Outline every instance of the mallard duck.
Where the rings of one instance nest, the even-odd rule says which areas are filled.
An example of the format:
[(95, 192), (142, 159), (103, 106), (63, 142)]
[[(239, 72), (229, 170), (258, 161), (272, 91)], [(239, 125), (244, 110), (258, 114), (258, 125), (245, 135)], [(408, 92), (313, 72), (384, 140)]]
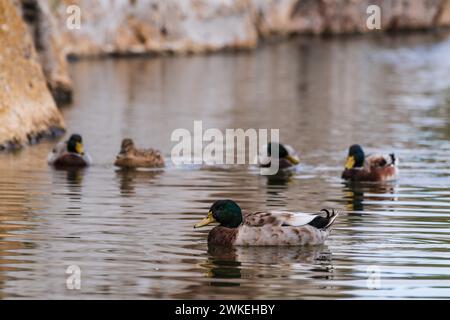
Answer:
[(72, 134), (68, 140), (57, 144), (49, 155), (48, 158), (48, 164), (57, 167), (85, 167), (89, 166), (92, 162), (90, 155), (84, 152), (83, 142), (81, 135), (77, 134)]
[(160, 152), (156, 150), (150, 149), (137, 149), (132, 139), (127, 138), (122, 141), (120, 153), (116, 156), (115, 166), (126, 168), (160, 168), (165, 166), (164, 158)]
[(385, 155), (377, 154), (369, 155), (366, 157), (363, 150), (360, 145), (355, 144), (350, 147), (345, 167), (341, 177), (346, 180), (355, 181), (378, 182), (393, 180), (397, 178), (398, 172), (398, 160), (394, 154)]
[(274, 158), (278, 160), (280, 170), (284, 170), (287, 169), (292, 168), (300, 163), (299, 159), (295, 151), (291, 146), (273, 142), (269, 142), (262, 150), (266, 149), (265, 152), (260, 153), (257, 160), (260, 167), (267, 168), (271, 167), (271, 163), (272, 151), (278, 147), (278, 157)]
[(323, 209), (322, 211), (325, 215), (296, 212), (279, 211), (263, 212), (243, 213), (237, 203), (231, 200), (219, 200), (212, 205), (206, 218), (193, 227), (198, 228), (203, 227), (216, 222), (220, 225), (215, 227), (209, 232), (208, 239), (208, 244), (212, 245), (233, 246), (250, 246), (315, 245), (322, 244), (328, 236), (332, 226), (338, 214), (338, 211)]

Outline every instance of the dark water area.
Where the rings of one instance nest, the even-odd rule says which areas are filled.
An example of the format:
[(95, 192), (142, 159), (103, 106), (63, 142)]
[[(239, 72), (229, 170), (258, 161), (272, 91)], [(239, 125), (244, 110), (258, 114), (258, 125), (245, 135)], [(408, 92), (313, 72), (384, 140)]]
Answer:
[[(449, 298), (450, 291), (450, 38), (444, 34), (377, 38), (367, 37), (323, 39), (295, 39), (282, 43), (263, 46), (252, 52), (191, 56), (80, 61), (70, 65), (75, 87), (74, 104), (62, 110), (70, 132), (80, 132), (85, 140), (85, 147), (94, 160), (93, 166), (83, 171), (60, 171), (47, 167), (46, 157), (55, 142), (47, 142), (9, 154), (0, 154), (0, 298), (128, 299), (133, 298), (221, 299), (410, 298)], [(112, 165), (123, 137), (133, 137), (138, 145), (157, 148), (169, 157), (174, 142), (170, 141), (171, 133), (178, 128), (193, 129), (194, 120), (203, 120), (203, 128), (279, 128), (282, 141), (291, 145), (300, 153), (300, 169), (288, 179), (268, 179), (246, 166), (212, 168), (204, 166), (177, 166), (170, 164), (164, 170), (121, 172)], [(193, 225), (205, 215), (213, 201), (231, 197), (247, 210), (279, 209), (315, 212), (326, 206), (344, 210), (326, 244), (318, 247), (208, 249), (206, 239), (208, 230), (194, 230)], [(348, 146), (359, 142), (370, 152), (395, 152), (400, 160), (400, 177), (396, 182), (380, 185), (346, 185), (340, 178)], [(68, 290), (66, 268), (77, 264), (82, 270), (81, 290)], [(371, 289), (370, 270), (378, 270), (380, 278), (376, 289)]]

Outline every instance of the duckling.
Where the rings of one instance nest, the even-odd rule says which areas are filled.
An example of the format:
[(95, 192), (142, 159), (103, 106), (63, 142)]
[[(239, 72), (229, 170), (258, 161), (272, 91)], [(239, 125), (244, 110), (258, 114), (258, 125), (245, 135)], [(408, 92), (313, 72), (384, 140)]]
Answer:
[(258, 160), (259, 166), (263, 168), (267, 168), (271, 167), (271, 161), (272, 151), (278, 147), (278, 157), (277, 157), (279, 164), (279, 169), (282, 170), (289, 169), (294, 167), (300, 163), (299, 159), (295, 151), (291, 146), (278, 143), (274, 142), (269, 142), (266, 147), (265, 146), (267, 155), (266, 155), (261, 152), (259, 156), (258, 155)]
[(381, 182), (395, 180), (398, 175), (398, 159), (393, 153), (388, 155), (375, 154), (366, 156), (361, 146), (357, 144), (350, 146), (344, 171), (342, 173), (342, 178), (349, 181), (374, 182)]
[(114, 165), (119, 167), (126, 168), (160, 168), (165, 166), (164, 158), (160, 152), (156, 150), (150, 149), (137, 149), (132, 139), (127, 138), (122, 141), (120, 153), (117, 156)]
[(338, 211), (323, 209), (321, 210), (325, 215), (296, 212), (279, 211), (243, 213), (237, 203), (231, 200), (218, 200), (212, 205), (206, 218), (194, 226), (196, 228), (204, 227), (212, 223), (218, 222), (219, 226), (214, 227), (208, 234), (208, 245), (235, 246), (285, 246), (314, 245), (323, 244), (330, 232), (333, 224), (338, 215)]
[(55, 167), (86, 167), (92, 164), (92, 159), (89, 154), (84, 152), (83, 141), (81, 135), (77, 134), (72, 134), (68, 140), (57, 144), (48, 157), (48, 164)]

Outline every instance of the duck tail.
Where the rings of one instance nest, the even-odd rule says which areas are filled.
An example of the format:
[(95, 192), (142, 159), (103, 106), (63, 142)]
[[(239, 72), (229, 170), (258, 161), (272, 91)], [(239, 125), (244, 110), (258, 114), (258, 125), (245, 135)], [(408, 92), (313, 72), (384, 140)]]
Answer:
[(327, 213), (328, 224), (324, 227), (325, 230), (329, 229), (334, 223), (336, 218), (337, 218), (340, 213), (338, 210), (332, 209), (331, 210), (323, 209), (322, 211)]
[(309, 223), (311, 225), (318, 229), (326, 231), (331, 228), (335, 220), (339, 214), (339, 211), (334, 209), (324, 209), (320, 210), (326, 214), (325, 218), (324, 216), (318, 216)]
[(398, 158), (396, 157), (394, 153), (393, 153), (389, 154), (389, 155), (391, 162), (390, 164), (394, 166), (397, 166), (398, 164)]

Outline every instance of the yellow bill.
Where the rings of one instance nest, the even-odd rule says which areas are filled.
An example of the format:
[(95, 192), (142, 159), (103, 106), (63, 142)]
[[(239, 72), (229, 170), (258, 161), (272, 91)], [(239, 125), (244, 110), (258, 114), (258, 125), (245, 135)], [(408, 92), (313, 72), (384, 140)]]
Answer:
[(287, 159), (292, 163), (295, 165), (298, 165), (300, 162), (298, 158), (296, 157), (294, 157), (289, 155), (285, 158)]
[(194, 228), (198, 228), (206, 226), (212, 223), (216, 222), (216, 221), (213, 216), (212, 212), (209, 212), (206, 218), (205, 218), (194, 226)]
[(84, 154), (84, 151), (83, 144), (79, 142), (77, 142), (75, 148), (76, 152), (79, 154)]
[(355, 160), (354, 156), (349, 156), (347, 159), (345, 167), (347, 169), (351, 169), (353, 168), (355, 164)]

